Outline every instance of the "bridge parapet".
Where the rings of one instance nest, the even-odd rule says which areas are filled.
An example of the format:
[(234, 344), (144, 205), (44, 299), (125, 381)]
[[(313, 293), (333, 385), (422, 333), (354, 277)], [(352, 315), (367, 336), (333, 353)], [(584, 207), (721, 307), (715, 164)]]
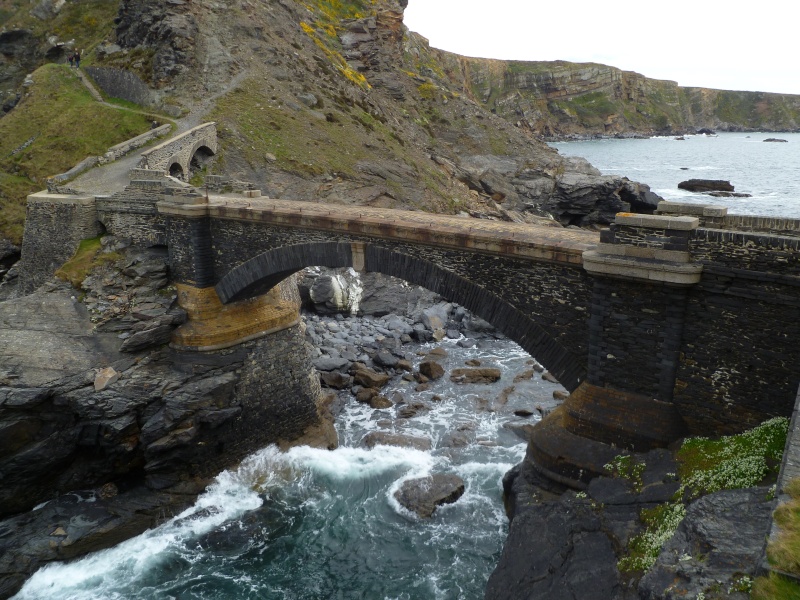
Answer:
[(596, 246), (597, 234), (586, 231), (568, 230), (556, 227), (484, 220), (458, 216), (365, 207), (334, 206), (304, 202), (255, 198), (251, 200), (211, 197), (209, 207), (209, 216), (219, 219), (254, 222), (274, 226), (331, 232), (340, 235), (346, 234), (433, 246), (448, 247), (577, 266), (581, 265), (583, 253)]
[(192, 160), (199, 149), (205, 149), (208, 154), (212, 155), (218, 152), (216, 123), (211, 122), (197, 126), (142, 153), (138, 168), (168, 172), (183, 179), (188, 179)]
[(723, 206), (663, 201), (658, 204), (657, 214), (673, 216), (692, 216), (698, 218), (700, 227), (710, 229), (716, 229), (747, 232), (760, 232), (783, 236), (800, 237), (800, 219), (767, 216), (728, 214), (728, 208)]
[(601, 233), (601, 242), (597, 249), (583, 253), (584, 269), (593, 274), (668, 283), (676, 285), (691, 285), (700, 281), (702, 265), (691, 263), (690, 240), (700, 221), (696, 217), (642, 215), (620, 212), (609, 229)]

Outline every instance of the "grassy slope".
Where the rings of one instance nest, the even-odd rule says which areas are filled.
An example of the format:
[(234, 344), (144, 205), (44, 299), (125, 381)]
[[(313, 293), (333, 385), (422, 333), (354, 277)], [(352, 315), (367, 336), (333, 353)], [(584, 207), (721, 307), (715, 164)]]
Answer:
[[(67, 170), (88, 156), (102, 154), (111, 146), (150, 129), (150, 120), (142, 115), (97, 104), (67, 66), (50, 64), (42, 67), (33, 74), (34, 85), (29, 88), (29, 93), (14, 110), (0, 120), (0, 236), (18, 243), (21, 239), (24, 216), (24, 201), (27, 194), (45, 187), (45, 178)], [(32, 138), (32, 143), (24, 149), (11, 155)]]
[(38, 4), (38, 0), (33, 1), (15, 0), (0, 0), (0, 25), (8, 29), (24, 28), (29, 29), (38, 37), (42, 39), (53, 34), (61, 41), (74, 40), (77, 48), (84, 49), (91, 48), (111, 34), (114, 20), (119, 9), (119, 0), (81, 0), (77, 2), (68, 2), (53, 19), (46, 21), (39, 20), (31, 14), (31, 8)]

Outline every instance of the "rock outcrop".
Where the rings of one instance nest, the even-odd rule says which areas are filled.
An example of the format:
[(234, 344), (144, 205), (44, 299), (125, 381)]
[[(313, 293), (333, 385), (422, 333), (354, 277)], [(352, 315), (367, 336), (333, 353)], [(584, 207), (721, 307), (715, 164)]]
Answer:
[[(324, 446), (335, 444), (335, 434), (320, 415), (323, 405), (318, 381), (310, 366), (310, 354), (299, 325), (228, 349), (199, 354), (170, 350), (166, 345), (174, 328), (186, 319), (166, 278), (165, 253), (160, 249), (142, 249), (106, 241), (106, 255), (83, 281), (80, 291), (63, 282), (48, 283), (31, 295), (0, 303), (0, 507), (0, 528), (0, 597), (13, 592), (31, 572), (50, 560), (62, 560), (118, 543), (183, 509), (215, 474), (267, 444), (297, 440), (307, 433), (306, 442)], [(63, 495), (99, 499), (95, 504), (76, 503)], [(46, 501), (45, 509), (27, 512)]]
[(735, 188), (729, 181), (721, 180), (691, 179), (679, 183), (677, 188), (695, 192), (710, 192), (714, 191), (733, 192)]
[(423, 518), (431, 518), (438, 506), (456, 502), (463, 494), (465, 490), (464, 481), (458, 476), (451, 474), (433, 474), (423, 478), (407, 480), (394, 495), (397, 501), (405, 508)]

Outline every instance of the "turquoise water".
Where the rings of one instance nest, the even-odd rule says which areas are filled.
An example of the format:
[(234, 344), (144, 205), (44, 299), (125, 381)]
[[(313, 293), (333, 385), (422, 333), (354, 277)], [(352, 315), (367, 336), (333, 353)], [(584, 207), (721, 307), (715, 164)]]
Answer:
[[(526, 444), (504, 425), (533, 421), (514, 416), (514, 409), (553, 405), (552, 391), (560, 387), (536, 377), (515, 382), (516, 375), (531, 368), (529, 356), (512, 342), (494, 340), (481, 349), (460, 349), (453, 340), (440, 343), (448, 353), (442, 364), (449, 371), (472, 358), (501, 369), (502, 379), (494, 385), (455, 385), (443, 377), (426, 393), (413, 392), (412, 384), (398, 380), (385, 391), (387, 397), (399, 391), (409, 401), (425, 401), (432, 409), (410, 419), (395, 419), (394, 410), (373, 410), (352, 400), (336, 422), (342, 447), (332, 452), (303, 447), (284, 453), (271, 446), (249, 457), (237, 470), (222, 472), (196, 505), (165, 524), (116, 547), (68, 564), (53, 564), (38, 571), (15, 598), (36, 600), (207, 599), (325, 600), (329, 599), (466, 600), (482, 598), (485, 584), (498, 559), (507, 531), (501, 484), (503, 475), (523, 458)], [(404, 481), (433, 472), (455, 473), (465, 481), (466, 493), (454, 504), (439, 508), (431, 520), (421, 520), (401, 507), (392, 495)], [(358, 444), (366, 432), (381, 430), (431, 438), (433, 451), (381, 446), (368, 450)], [(453, 431), (466, 435), (467, 444), (447, 444)]]
[[(584, 157), (604, 174), (621, 175), (649, 185), (653, 191), (668, 200), (719, 204), (729, 207), (729, 213), (780, 216), (800, 218), (800, 133), (767, 134), (761, 133), (720, 133), (716, 136), (685, 136), (685, 141), (678, 141), (671, 137), (659, 137), (647, 139), (611, 139), (553, 143), (562, 155)], [(729, 180), (737, 191), (751, 194), (753, 198), (714, 198), (677, 189), (678, 183), (691, 178)], [(789, 143), (766, 143), (762, 140), (769, 138), (787, 139)]]

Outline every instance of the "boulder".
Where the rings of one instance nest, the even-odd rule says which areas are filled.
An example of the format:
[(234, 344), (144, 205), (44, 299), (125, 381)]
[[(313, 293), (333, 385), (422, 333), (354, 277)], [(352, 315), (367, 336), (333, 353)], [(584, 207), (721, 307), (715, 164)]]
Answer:
[(330, 372), (320, 372), (320, 382), (326, 387), (339, 390), (345, 389), (350, 387), (352, 383), (352, 377), (336, 371)]
[(370, 399), (369, 403), (372, 409), (387, 409), (392, 407), (393, 403), (389, 399), (384, 396), (376, 394)]
[(784, 139), (776, 138), (768, 138), (762, 141), (767, 142), (773, 142), (784, 143), (788, 143), (788, 140)]
[(319, 371), (325, 372), (334, 371), (345, 367), (350, 363), (346, 358), (336, 358), (328, 356), (324, 356), (313, 360), (313, 366)]
[(400, 360), (393, 354), (386, 350), (384, 350), (377, 353), (373, 358), (374, 363), (380, 366), (389, 368), (393, 368), (397, 366)]
[(718, 191), (708, 192), (708, 196), (717, 197), (726, 197), (747, 198), (752, 197), (752, 195), (747, 193), (735, 192)]
[(412, 402), (414, 403), (407, 404), (400, 408), (397, 412), (397, 417), (407, 419), (412, 418), (416, 416), (421, 412), (426, 412), (430, 410), (430, 407), (425, 404), (421, 402)]
[(482, 367), (484, 368), (463, 368), (455, 369), (451, 372), (450, 379), (456, 383), (493, 383), (497, 381), (501, 378), (501, 370), (497, 368)]
[(729, 181), (723, 180), (691, 179), (679, 183), (677, 188), (689, 191), (702, 193), (715, 191), (728, 192), (734, 192), (734, 187)]
[(444, 330), (449, 318), (453, 305), (449, 303), (443, 302), (423, 310), (421, 316), (421, 321), (429, 331), (434, 332)]
[(438, 362), (431, 360), (420, 362), (419, 369), (420, 373), (430, 380), (435, 380), (444, 376), (445, 370)]
[(367, 448), (371, 449), (378, 445), (412, 448), (417, 450), (426, 451), (430, 450), (432, 446), (429, 439), (420, 437), (376, 431), (368, 433), (362, 440), (361, 444)]
[(557, 379), (548, 371), (545, 371), (542, 375), (542, 379), (551, 383), (557, 384), (559, 383)]
[(398, 502), (406, 509), (417, 514), (420, 518), (430, 518), (438, 506), (456, 502), (463, 494), (465, 490), (464, 481), (458, 476), (451, 474), (434, 474), (426, 477), (406, 481), (394, 495)]
[(385, 374), (378, 373), (366, 367), (363, 367), (356, 370), (353, 374), (354, 382), (367, 388), (381, 389), (390, 380), (390, 376)]
[(377, 395), (377, 390), (370, 388), (361, 388), (356, 394), (356, 400), (361, 403), (371, 403), (373, 398)]
[[(412, 286), (399, 279), (377, 273), (363, 273), (360, 278), (364, 289), (358, 305), (358, 314), (379, 317), (392, 314), (404, 314), (409, 315), (420, 311), (422, 307), (436, 303), (441, 297), (426, 289), (418, 286)], [(412, 331), (403, 331), (410, 334)], [(396, 317), (390, 322), (395, 322)]]

